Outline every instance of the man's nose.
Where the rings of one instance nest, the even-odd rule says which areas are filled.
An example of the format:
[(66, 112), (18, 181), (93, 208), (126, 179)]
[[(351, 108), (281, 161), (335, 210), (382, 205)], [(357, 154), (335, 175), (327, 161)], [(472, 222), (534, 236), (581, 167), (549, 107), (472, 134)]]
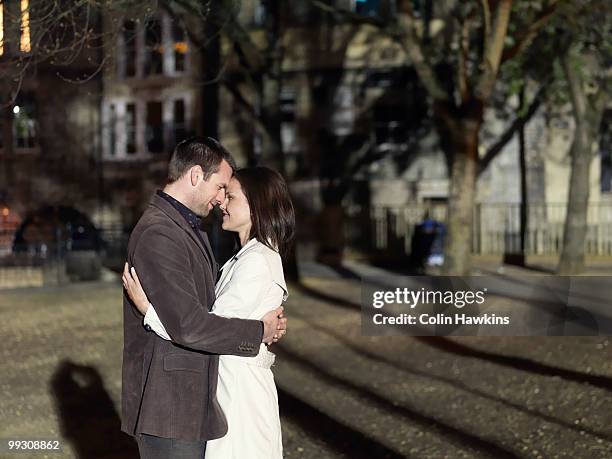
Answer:
[(215, 201), (217, 205), (219, 205), (225, 201), (225, 190), (223, 189), (221, 190), (219, 190), (219, 191), (215, 197)]

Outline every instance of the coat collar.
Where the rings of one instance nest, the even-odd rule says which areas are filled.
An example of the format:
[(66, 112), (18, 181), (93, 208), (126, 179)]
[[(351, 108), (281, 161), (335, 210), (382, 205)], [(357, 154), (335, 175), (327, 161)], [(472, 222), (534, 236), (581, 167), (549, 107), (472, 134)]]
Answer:
[(216, 262), (206, 232), (199, 230), (204, 244), (200, 240), (195, 233), (193, 228), (189, 224), (182, 214), (168, 201), (156, 193), (152, 197), (149, 204), (152, 206), (157, 208), (163, 212), (187, 233), (196, 243), (203, 253), (214, 272), (215, 271)]
[[(226, 276), (229, 268), (235, 264), (240, 257), (253, 248), (263, 244), (259, 242), (256, 238), (252, 238), (232, 257), (225, 263), (221, 269), (222, 273), (218, 286), (219, 288), (227, 282)], [(272, 270), (272, 279), (284, 292), (283, 301), (287, 299), (288, 293), (283, 273), (282, 263), (278, 257), (278, 266), (271, 266)]]

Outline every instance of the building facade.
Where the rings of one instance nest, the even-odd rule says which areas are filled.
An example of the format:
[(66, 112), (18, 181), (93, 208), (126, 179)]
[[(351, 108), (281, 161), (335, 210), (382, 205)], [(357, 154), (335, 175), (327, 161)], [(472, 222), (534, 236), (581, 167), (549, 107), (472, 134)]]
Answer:
[[(229, 22), (221, 35), (219, 77), (219, 137), (242, 166), (265, 160), (266, 80), (245, 67), (245, 61), (266, 61), (266, 42), (272, 37), (281, 45), (275, 48), (282, 56), (277, 77), (280, 134), (286, 174), (293, 184), (296, 202), (303, 214), (316, 215), (326, 206), (387, 209), (438, 208), (443, 216), (448, 194), (448, 171), (436, 132), (429, 122), (426, 95), (402, 48), (374, 27), (335, 20), (308, 1), (279, 2), (276, 35), (270, 36), (270, 16), (261, 0), (239, 1), (235, 24)], [(203, 93), (208, 83), (203, 51), (190, 37), (202, 33), (202, 19), (182, 16), (178, 20), (163, 9), (152, 11), (148, 9), (103, 14), (100, 24), (104, 38), (103, 51), (86, 54), (65, 69), (70, 76), (92, 73), (101, 64), (101, 72), (79, 85), (57, 77), (57, 68), (40, 64), (26, 75), (14, 101), (5, 95), (0, 140), (0, 204), (6, 213), (22, 216), (43, 204), (70, 203), (101, 226), (114, 225), (128, 232), (135, 223), (155, 189), (164, 185), (168, 157), (178, 141), (204, 132), (203, 115), (209, 107)], [(528, 187), (531, 202), (560, 205), (567, 199), (571, 121), (551, 121), (539, 114), (527, 125)], [(520, 204), (518, 144), (513, 140), (479, 178), (477, 200), (481, 204)], [(591, 202), (610, 201), (612, 169), (610, 142), (602, 141), (601, 154), (593, 158)], [(332, 3), (356, 15), (375, 16), (383, 20), (396, 14), (394, 0), (336, 0)], [(14, 34), (14, 41), (6, 40), (0, 60), (16, 53), (29, 54), (26, 22), (28, 2), (19, 4), (20, 27), (3, 27), (4, 37)], [(483, 138), (482, 155), (489, 140), (504, 131), (507, 122), (487, 113), (488, 138)], [(235, 41), (236, 29), (248, 37), (247, 43), (239, 53)], [(426, 2), (415, 2), (416, 14), (430, 14)], [(500, 229), (508, 225), (506, 216), (494, 217)], [(435, 18), (431, 24), (432, 34), (442, 27)], [(248, 56), (248, 49), (257, 49), (260, 56)]]

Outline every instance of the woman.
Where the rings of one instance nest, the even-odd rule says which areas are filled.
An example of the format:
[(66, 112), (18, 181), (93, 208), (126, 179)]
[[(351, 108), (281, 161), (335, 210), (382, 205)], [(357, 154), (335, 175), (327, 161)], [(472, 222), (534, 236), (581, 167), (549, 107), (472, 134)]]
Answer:
[[(242, 249), (221, 268), (222, 272), (215, 289), (216, 300), (211, 312), (222, 316), (258, 320), (288, 297), (280, 254), (286, 254), (295, 230), (295, 217), (286, 182), (279, 173), (264, 167), (254, 167), (237, 171), (228, 185), (225, 202), (220, 206), (223, 213), (222, 229), (238, 233)], [(271, 369), (275, 357), (263, 343), (257, 357), (221, 355), (219, 363), (219, 380), (217, 398), (228, 420), (228, 433), (222, 438), (209, 441), (206, 448), (206, 459), (254, 458), (269, 459), (282, 458), (282, 442), (277, 393)], [(131, 275), (124, 275), (124, 283), (131, 299), (139, 309), (150, 309), (153, 320), (146, 323), (163, 339), (171, 339), (156, 314), (138, 280), (137, 273), (133, 270)]]

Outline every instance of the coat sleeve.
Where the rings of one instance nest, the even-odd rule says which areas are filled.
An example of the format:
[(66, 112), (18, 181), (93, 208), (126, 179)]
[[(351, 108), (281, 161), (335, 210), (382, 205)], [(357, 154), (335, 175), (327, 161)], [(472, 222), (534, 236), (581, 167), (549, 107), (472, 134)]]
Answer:
[(141, 236), (134, 250), (132, 263), (138, 273), (142, 285), (159, 318), (173, 342), (191, 349), (213, 353), (246, 356), (257, 355), (262, 338), (263, 330), (261, 321), (222, 317), (209, 313), (206, 305), (200, 303), (190, 263), (189, 248), (184, 239), (177, 237), (175, 229), (159, 224), (146, 229)]

